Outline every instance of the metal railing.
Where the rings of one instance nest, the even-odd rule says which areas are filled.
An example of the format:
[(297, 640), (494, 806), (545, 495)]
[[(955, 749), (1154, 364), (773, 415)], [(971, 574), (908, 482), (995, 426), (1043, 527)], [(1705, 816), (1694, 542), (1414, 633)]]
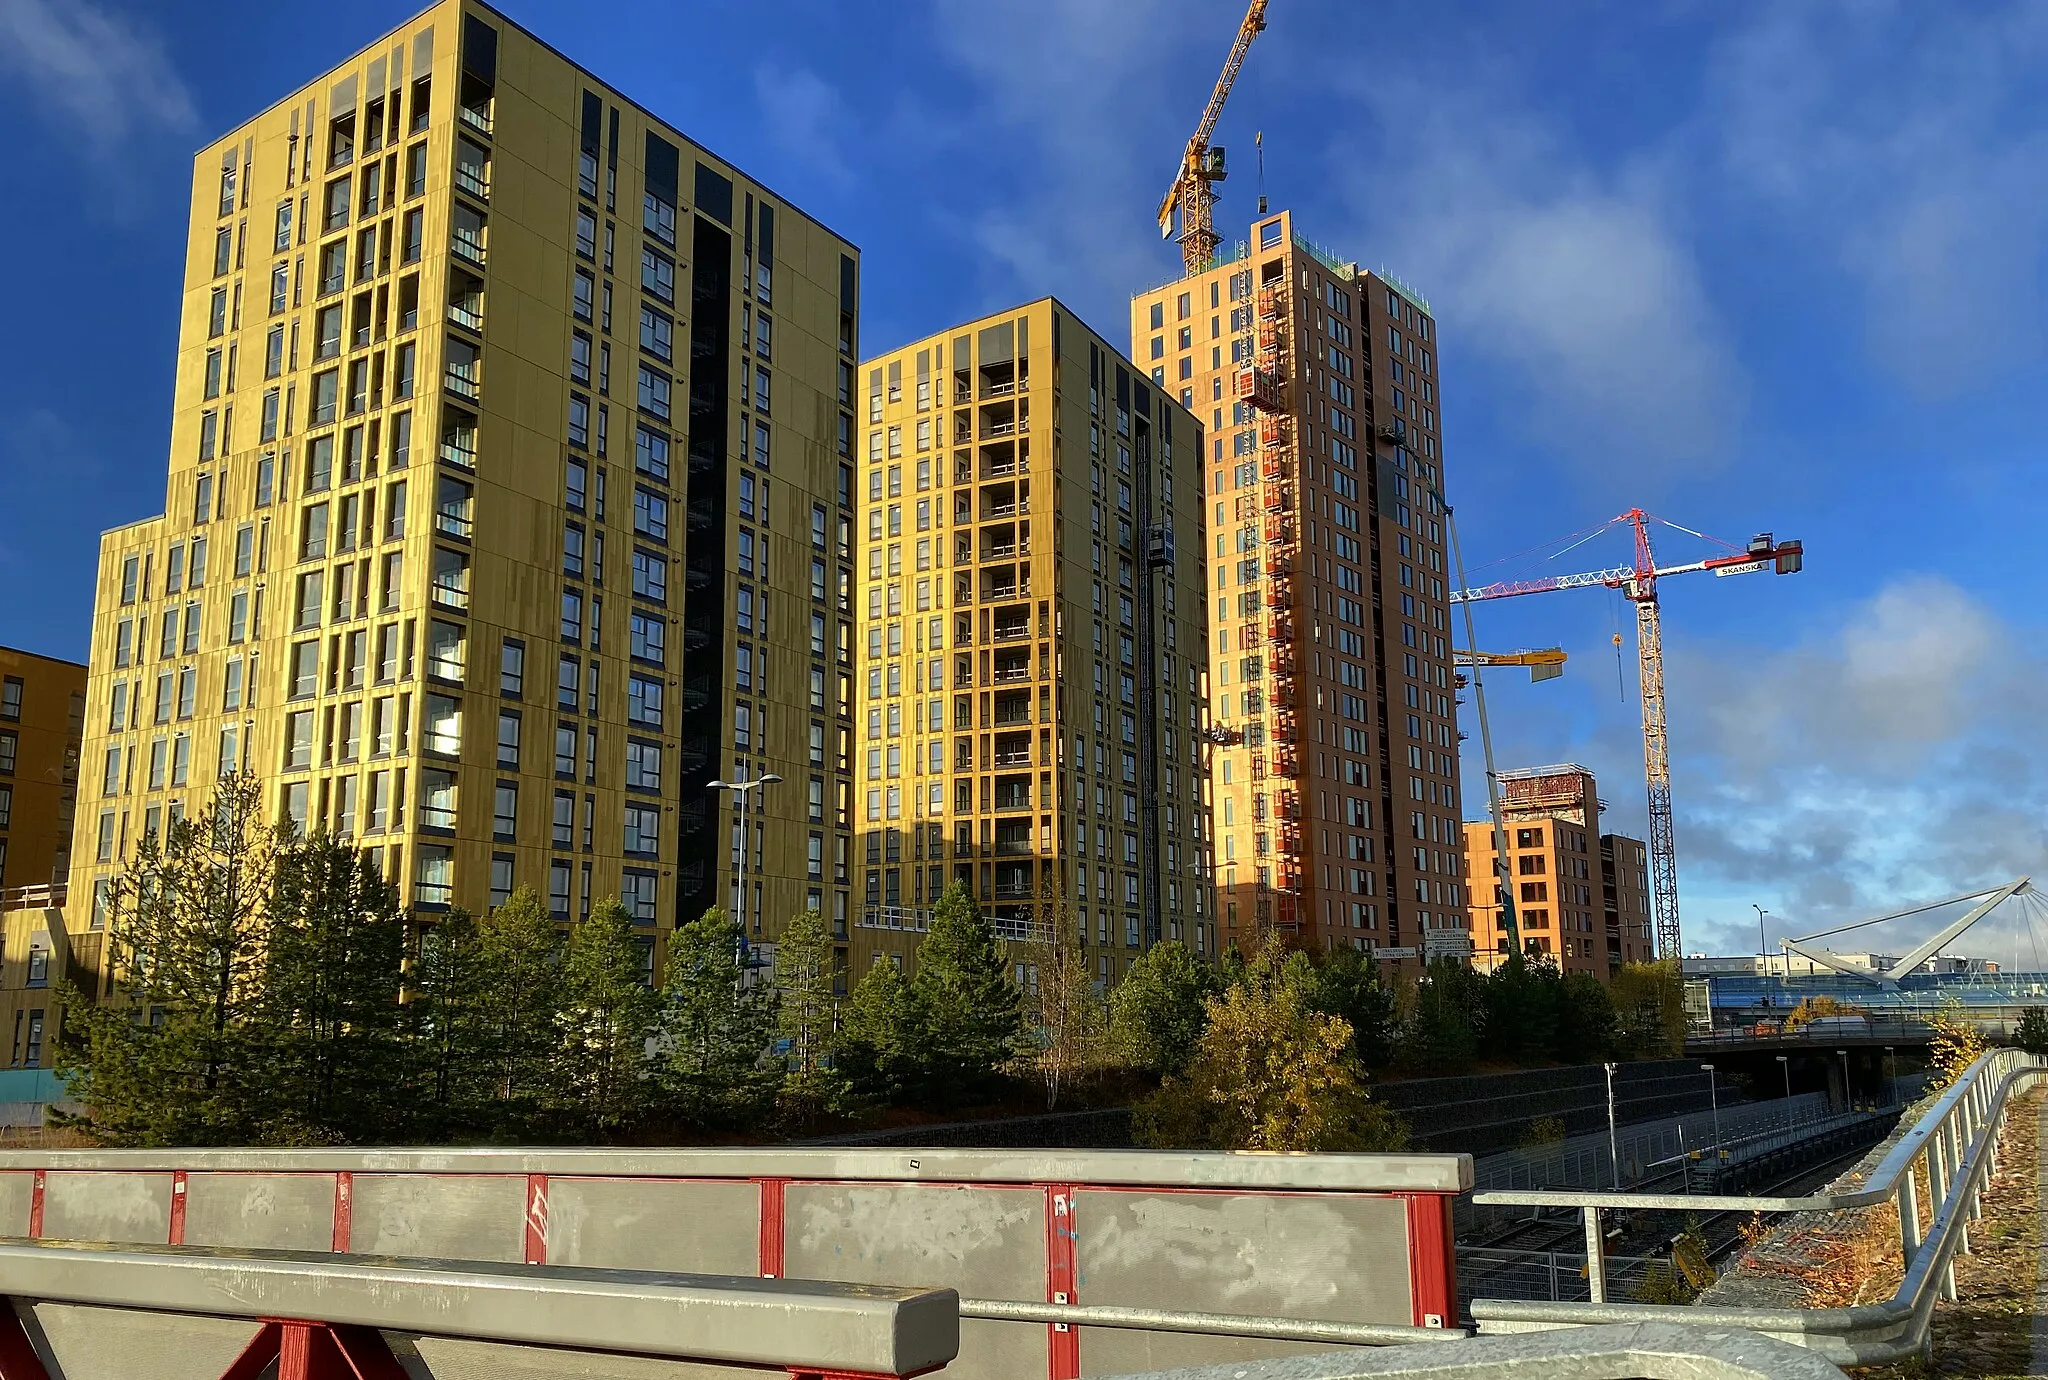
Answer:
[[(1411, 1380), (1509, 1380), (1509, 1376), (1546, 1380), (1843, 1380), (1843, 1371), (1811, 1351), (1749, 1332), (1659, 1323), (1634, 1324), (1465, 1339), (1449, 1331), (1438, 1336), (1454, 1344), (1409, 1345), (1315, 1357), (1245, 1362), (1172, 1372), (1172, 1380)], [(970, 1301), (962, 1300), (961, 1317), (971, 1317)]]
[(915, 933), (925, 933), (929, 927), (931, 912), (928, 908), (877, 904), (864, 906), (856, 922), (858, 928), (893, 930)]
[(1870, 1017), (1853, 1026), (1803, 1026), (1795, 1030), (1767, 1029), (1757, 1026), (1735, 1027), (1688, 1034), (1685, 1042), (1688, 1049), (1787, 1042), (1810, 1043), (1819, 1046), (1838, 1045), (1846, 1041), (1893, 1040), (1903, 1043), (1928, 1041), (1934, 1033), (1933, 1027), (1922, 1019)]
[(64, 907), (68, 894), (67, 885), (63, 883), (36, 884), (0, 889), (0, 911), (34, 908), (52, 909)]
[[(538, 1347), (756, 1366), (794, 1373), (905, 1377), (944, 1367), (958, 1352), (958, 1298), (952, 1290), (524, 1264), (399, 1259), (307, 1252), (156, 1245), (0, 1244), (0, 1295), (134, 1311), (106, 1326), (146, 1337), (141, 1324), (154, 1313), (259, 1320), (268, 1328), (375, 1329), (495, 1342), (514, 1354)], [(385, 1342), (356, 1334), (343, 1338), (384, 1354), (380, 1374), (401, 1374)], [(575, 1371), (592, 1376), (633, 1373), (586, 1359)], [(27, 1351), (22, 1324), (10, 1308), (0, 1322)], [(73, 1333), (50, 1338), (61, 1362)], [(75, 1350), (63, 1374), (82, 1364)], [(257, 1372), (237, 1365), (229, 1374)]]
[[(1878, 1366), (1923, 1353), (1936, 1300), (1956, 1298), (1952, 1257), (1969, 1252), (1968, 1223), (1981, 1215), (1979, 1199), (1995, 1165), (1997, 1136), (2011, 1095), (2048, 1075), (2048, 1062), (2007, 1048), (1985, 1053), (1901, 1135), (1859, 1189), (1803, 1196), (1550, 1192), (1475, 1193), (1475, 1204), (1580, 1209), (1591, 1261), (1588, 1304), (1534, 1303), (1488, 1298), (1474, 1299), (1470, 1310), (1483, 1331), (1518, 1331), (1536, 1327), (1646, 1320), (1746, 1328), (1810, 1347), (1843, 1364)], [(1608, 1304), (1600, 1269), (1601, 1212), (1612, 1208), (1760, 1212), (1835, 1212), (1869, 1207), (1896, 1201), (1905, 1273), (1894, 1297), (1879, 1304), (1820, 1309), (1722, 1309)], [(1921, 1235), (1919, 1209), (1922, 1172), (1933, 1211), (1926, 1235)]]

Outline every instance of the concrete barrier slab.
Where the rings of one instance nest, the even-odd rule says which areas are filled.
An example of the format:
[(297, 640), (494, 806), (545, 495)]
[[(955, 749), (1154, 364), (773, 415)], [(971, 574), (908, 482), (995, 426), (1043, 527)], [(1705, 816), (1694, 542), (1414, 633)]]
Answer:
[(353, 1179), (353, 1202), (349, 1247), (352, 1253), (474, 1261), (519, 1262), (525, 1258), (525, 1180), (517, 1178), (449, 1175), (356, 1174)]
[(162, 1244), (168, 1241), (173, 1177), (168, 1173), (125, 1174), (108, 1172), (51, 1171), (45, 1177), (42, 1235), (55, 1239)]
[(296, 1175), (197, 1173), (188, 1176), (183, 1241), (188, 1245), (314, 1251), (331, 1246), (335, 1190), (333, 1176), (317, 1174)]
[(760, 1186), (750, 1182), (722, 1182), (553, 1178), (547, 1186), (546, 1238), (548, 1263), (611, 1268), (669, 1270), (686, 1273), (743, 1275), (759, 1273)]

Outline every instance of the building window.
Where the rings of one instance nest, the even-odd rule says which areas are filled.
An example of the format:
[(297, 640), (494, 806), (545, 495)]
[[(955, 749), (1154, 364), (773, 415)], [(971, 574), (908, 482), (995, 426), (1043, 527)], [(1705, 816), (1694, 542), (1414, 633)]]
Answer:
[(444, 907), (452, 902), (453, 882), (452, 849), (445, 845), (423, 844), (417, 850), (417, 865), (414, 895), (415, 904)]

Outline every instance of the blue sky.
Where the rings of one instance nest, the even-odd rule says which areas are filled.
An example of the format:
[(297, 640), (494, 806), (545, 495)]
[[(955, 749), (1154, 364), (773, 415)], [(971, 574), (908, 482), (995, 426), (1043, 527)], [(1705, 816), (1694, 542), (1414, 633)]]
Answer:
[[(1626, 558), (1619, 538), (1556, 559), (1495, 563), (1640, 506), (1733, 542), (1766, 528), (1807, 542), (1804, 576), (1672, 582), (1665, 596), (1678, 839), (1689, 949), (1742, 945), (1761, 903), (1796, 933), (1904, 897), (1979, 886), (2041, 863), (2048, 759), (2034, 550), (2043, 509), (2043, 238), (2048, 229), (2048, 7), (2019, 3), (1389, 3), (1276, 0), (1218, 134), (1232, 152), (1222, 223), (1247, 225), (1258, 189), (1251, 134), (1265, 132), (1265, 193), (1346, 258), (1389, 269), (1428, 295), (1440, 321), (1446, 477), (1475, 579), (1603, 566)], [(1150, 219), (1242, 10), (1235, 0), (785, 0), (683, 5), (512, 0), (513, 17), (863, 245), (869, 349), (1049, 291), (1121, 339), (1129, 293), (1176, 270)], [(160, 510), (186, 182), (196, 146), (407, 17), (409, 4), (355, 0), (315, 27), (298, 7), (216, 0), (204, 7), (109, 0), (0, 0), (0, 108), (15, 136), (0, 251), (16, 268), (0, 362), (0, 642), (79, 657), (86, 644), (96, 532)], [(1563, 644), (1573, 659), (1562, 681), (1489, 683), (1502, 763), (1579, 760), (1601, 772), (1611, 828), (1642, 830), (1632, 656), (1623, 690), (1610, 637), (1630, 619), (1617, 595), (1587, 591), (1480, 606), (1480, 640), (1491, 648)], [(1468, 798), (1482, 798), (1470, 714)], [(1665, 557), (1705, 552), (1669, 532)]]

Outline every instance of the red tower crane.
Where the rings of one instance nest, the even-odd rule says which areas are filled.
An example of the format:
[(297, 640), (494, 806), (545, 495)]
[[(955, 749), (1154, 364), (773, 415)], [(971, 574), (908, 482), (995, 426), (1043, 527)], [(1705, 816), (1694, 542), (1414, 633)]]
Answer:
[(1696, 537), (1717, 541), (1634, 508), (1605, 524), (1598, 532), (1626, 523), (1632, 528), (1635, 547), (1634, 564), (1556, 577), (1505, 582), (1453, 591), (1448, 600), (1456, 604), (1596, 586), (1620, 590), (1635, 606), (1638, 632), (1640, 691), (1649, 823), (1649, 846), (1657, 951), (1661, 958), (1678, 958), (1681, 950), (1660, 618), (1657, 583), (1662, 578), (1706, 570), (1723, 577), (1774, 569), (1778, 575), (1798, 573), (1803, 565), (1803, 545), (1797, 540), (1775, 541), (1770, 533), (1757, 534), (1745, 548), (1731, 548), (1731, 554), (1685, 564), (1660, 567), (1655, 562), (1647, 524), (1657, 522)]

